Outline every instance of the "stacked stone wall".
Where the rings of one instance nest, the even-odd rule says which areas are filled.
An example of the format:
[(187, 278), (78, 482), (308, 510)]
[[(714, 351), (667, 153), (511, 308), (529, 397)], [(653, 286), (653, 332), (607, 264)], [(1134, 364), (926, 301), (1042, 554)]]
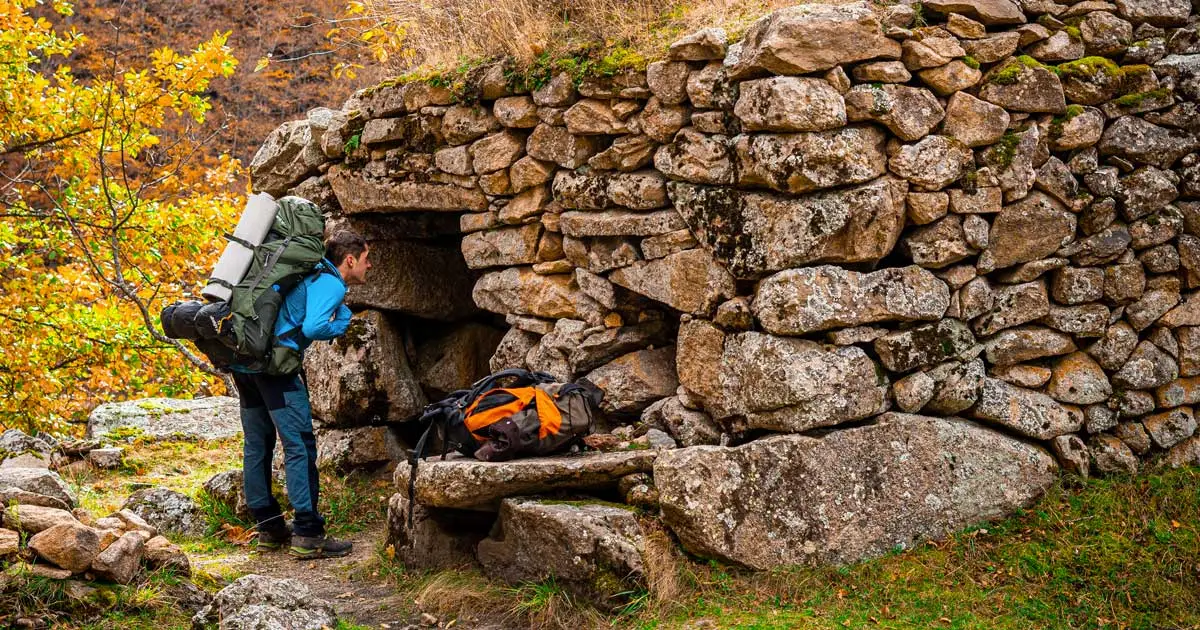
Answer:
[[(382, 86), (277, 129), (253, 164), (257, 189), (313, 197), (346, 223), (371, 231), (383, 285), (350, 293), (355, 305), (426, 320), (473, 321), (448, 327), (453, 353), (486, 347), (490, 360), (436, 371), (447, 384), (494, 368), (525, 367), (571, 380), (585, 376), (605, 389), (609, 424), (663, 429), (684, 448), (661, 456), (654, 468), (666, 521), (690, 549), (752, 566), (861, 557), (1027, 504), (1045, 487), (1056, 464), (1081, 475), (1136, 471), (1150, 462), (1200, 463), (1194, 408), (1200, 401), (1200, 39), (1195, 7), (1186, 0), (1024, 0), (934, 0), (921, 5), (807, 4), (768, 14), (733, 43), (718, 28), (692, 33), (646, 69), (598, 79), (556, 75), (529, 93), (514, 93), (500, 65), (481, 70), (465, 95), (423, 83)], [(325, 415), (408, 420), (435, 387), (412, 387), (421, 350), (389, 328), (389, 315), (367, 313), (371, 349), (312, 359), (310, 379), (327, 382)], [(855, 518), (921, 521), (907, 529), (885, 524), (869, 544), (843, 543), (824, 515), (799, 513), (832, 498), (833, 486), (784, 492), (765, 474), (887, 476), (889, 454), (906, 433), (929, 448), (926, 464), (950, 467), (908, 489), (929, 487), (921, 510), (870, 513), (900, 490), (838, 482), (865, 507)], [(755, 549), (749, 533), (782, 532), (801, 542), (782, 551)], [(787, 515), (753, 504), (755, 492), (797, 500)], [(814, 443), (861, 459), (829, 458)], [(687, 475), (709, 469), (709, 487)], [(728, 509), (705, 512), (705, 499)]]

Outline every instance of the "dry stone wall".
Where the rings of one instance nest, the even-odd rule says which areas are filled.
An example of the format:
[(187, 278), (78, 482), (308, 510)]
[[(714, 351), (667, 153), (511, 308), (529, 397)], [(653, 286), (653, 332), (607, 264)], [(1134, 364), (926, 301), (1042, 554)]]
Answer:
[[(767, 14), (735, 42), (716, 28), (689, 34), (645, 70), (579, 80), (559, 73), (528, 94), (512, 90), (500, 66), (483, 68), (464, 96), (424, 83), (382, 86), (277, 129), (253, 162), (256, 188), (314, 197), (342, 222), (369, 231), (378, 254), (372, 286), (350, 293), (354, 305), (386, 312), (359, 316), (363, 336), (319, 352), (310, 365), (326, 389), (313, 404), (326, 422), (404, 421), (432, 394), (490, 369), (526, 367), (569, 379), (588, 377), (607, 391), (608, 424), (664, 430), (684, 449), (663, 453), (652, 468), (665, 521), (690, 550), (751, 566), (853, 560), (1025, 505), (1046, 487), (1058, 466), (1082, 475), (1135, 471), (1151, 462), (1198, 463), (1193, 408), (1200, 400), (1200, 23), (1190, 0), (953, 0), (919, 5), (805, 4)], [(437, 341), (414, 339), (397, 318), (450, 321)], [(451, 368), (438, 362), (477, 355), (483, 347), (491, 358)], [(750, 541), (788, 539), (770, 550)], [(421, 358), (432, 343), (443, 359)]]

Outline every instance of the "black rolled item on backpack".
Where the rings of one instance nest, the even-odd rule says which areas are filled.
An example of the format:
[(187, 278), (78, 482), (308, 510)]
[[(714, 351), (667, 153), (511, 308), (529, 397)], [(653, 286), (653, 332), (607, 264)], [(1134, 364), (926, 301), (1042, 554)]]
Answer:
[(174, 339), (186, 339), (193, 340), (201, 338), (201, 333), (197, 330), (196, 319), (204, 304), (196, 301), (180, 301), (171, 304), (164, 308), (160, 315), (163, 332), (168, 337)]

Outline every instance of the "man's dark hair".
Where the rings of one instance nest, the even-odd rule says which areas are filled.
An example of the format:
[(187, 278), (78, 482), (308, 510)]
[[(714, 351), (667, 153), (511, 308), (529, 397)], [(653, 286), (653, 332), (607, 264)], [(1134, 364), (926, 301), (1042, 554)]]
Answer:
[(335, 232), (325, 241), (326, 257), (335, 265), (341, 265), (347, 256), (358, 257), (367, 249), (367, 241), (359, 234), (351, 230), (342, 229)]

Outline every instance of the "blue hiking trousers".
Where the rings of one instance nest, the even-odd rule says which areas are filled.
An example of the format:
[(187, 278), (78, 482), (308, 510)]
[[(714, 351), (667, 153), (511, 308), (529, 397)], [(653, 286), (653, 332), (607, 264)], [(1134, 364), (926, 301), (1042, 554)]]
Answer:
[(243, 477), (246, 500), (260, 530), (278, 531), (285, 527), (281, 509), (271, 490), (272, 460), (277, 435), (283, 446), (287, 495), (294, 512), (293, 532), (300, 536), (325, 536), (325, 521), (318, 512), (319, 482), (316, 461), (317, 455), (308, 391), (299, 375), (278, 376), (234, 372), (233, 377), (239, 393), (244, 440), (243, 453)]

